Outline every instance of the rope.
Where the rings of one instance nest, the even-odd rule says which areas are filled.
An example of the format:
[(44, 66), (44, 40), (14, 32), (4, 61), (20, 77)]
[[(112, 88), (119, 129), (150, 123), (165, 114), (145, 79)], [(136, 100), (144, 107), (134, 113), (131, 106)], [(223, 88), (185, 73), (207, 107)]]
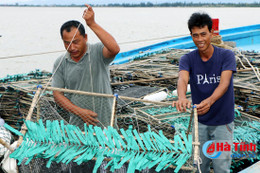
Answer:
[(159, 40), (170, 38), (174, 38), (179, 37), (188, 36), (188, 34), (185, 34), (181, 35), (168, 36), (157, 38), (146, 39), (140, 40), (131, 41), (123, 42), (119, 43), (120, 45), (129, 44), (137, 43), (150, 41)]
[[(93, 85), (92, 70), (92, 66), (90, 56), (91, 49), (90, 51), (90, 46), (88, 46), (89, 51), (88, 55), (89, 65), (88, 63), (89, 67), (90, 76), (91, 88), (91, 92), (93, 92)], [(93, 101), (92, 105), (93, 103), (94, 112), (96, 112), (95, 107), (95, 99), (96, 98), (92, 97), (92, 103)], [(103, 125), (102, 122), (101, 124)]]
[[(55, 53), (64, 52), (64, 50), (58, 50), (54, 51), (44, 52), (36, 53), (28, 54), (18, 55), (8, 56), (0, 57), (0, 60), (7, 59), (21, 58), (24, 57), (35, 56), (49, 54)], [(124, 42), (119, 43), (119, 45), (124, 45), (129, 44), (140, 43), (150, 41), (160, 40), (162, 39), (173, 38), (185, 36), (189, 36), (186, 34), (182, 34), (184, 35), (167, 36), (158, 38), (154, 38), (148, 39), (139, 40)]]
[[(64, 53), (63, 59), (62, 57), (57, 67), (54, 71), (51, 77), (46, 84), (46, 87), (44, 87), (43, 93), (45, 90), (47, 86), (48, 86), (54, 75), (56, 73), (62, 62), (62, 61), (64, 58), (66, 54), (65, 55)], [(74, 39), (77, 33), (79, 28), (81, 25), (81, 23), (80, 23), (77, 28), (73, 36), (72, 40), (71, 40), (69, 45), (66, 50), (67, 52), (66, 53), (68, 52), (68, 50), (70, 47), (72, 43), (72, 42)]]
[(239, 61), (243, 68), (246, 69), (247, 68), (242, 61), (239, 56), (236, 56), (236, 57)]
[[(257, 67), (253, 67), (253, 66), (247, 58), (242, 54), (240, 50), (236, 49), (233, 50), (237, 51), (237, 53), (245, 59), (255, 74), (259, 82), (260, 80), (260, 75), (259, 71)], [(240, 61), (243, 67), (245, 67), (240, 59), (241, 58), (238, 58)]]
[[(81, 25), (81, 23), (80, 23), (77, 28), (75, 32), (71, 41), (66, 50), (66, 54), (64, 54), (64, 55), (61, 59), (58, 65), (54, 70), (52, 75), (41, 91), (43, 91), (40, 93), (44, 93), (46, 89), (50, 83), (53, 78), (53, 77), (57, 71), (61, 64), (65, 56), (68, 52), (68, 50), (70, 47), (76, 35), (79, 30), (79, 28)], [(91, 65), (90, 54), (90, 46), (88, 47), (89, 51), (88, 57), (89, 59), (89, 67), (90, 71), (91, 83), (91, 89), (93, 93), (93, 86), (92, 71)], [(37, 100), (35, 105), (37, 105), (42, 96), (41, 94)], [(93, 102), (94, 112), (96, 112), (95, 110), (95, 106), (94, 97), (93, 98)], [(105, 126), (100, 122), (100, 123), (105, 129)]]
[[(48, 81), (45, 85), (45, 88), (44, 86), (42, 91), (41, 89), (41, 93), (46, 92), (45, 91), (47, 87), (50, 83), (53, 78), (54, 74), (56, 73), (62, 62), (66, 54), (64, 54), (63, 59), (62, 57), (56, 69), (54, 69), (54, 71), (52, 75)], [(72, 43), (72, 42), (74, 39), (78, 31), (78, 30), (81, 25), (81, 23), (80, 23), (77, 28), (73, 36), (72, 40), (71, 40), (69, 45), (66, 50), (68, 53), (68, 50), (70, 47)], [(35, 105), (37, 105), (42, 96), (41, 94), (40, 94), (39, 98), (37, 100)]]
[(35, 56), (40, 55), (49, 54), (53, 53), (64, 52), (64, 50), (59, 50), (55, 51), (46, 52), (36, 53), (28, 54), (20, 55), (8, 56), (4, 57), (0, 57), (0, 60), (5, 59), (11, 59), (21, 57)]

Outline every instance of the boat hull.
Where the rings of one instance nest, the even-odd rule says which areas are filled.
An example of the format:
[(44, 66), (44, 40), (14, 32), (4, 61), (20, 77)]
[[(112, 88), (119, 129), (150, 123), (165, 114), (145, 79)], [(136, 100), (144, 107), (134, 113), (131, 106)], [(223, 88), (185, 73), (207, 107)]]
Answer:
[[(112, 64), (123, 64), (131, 61), (139, 57), (143, 57), (147, 54), (151, 54), (157, 52), (167, 49), (173, 48), (178, 49), (195, 49), (196, 47), (193, 42), (191, 36), (186, 36), (184, 37), (176, 38), (171, 40), (158, 43), (140, 48), (125, 52), (119, 53), (116, 57)], [(220, 32), (223, 41), (230, 41), (235, 42), (237, 48), (244, 50), (255, 51), (260, 52), (260, 24), (256, 24), (258, 25), (253, 25), (222, 30)]]

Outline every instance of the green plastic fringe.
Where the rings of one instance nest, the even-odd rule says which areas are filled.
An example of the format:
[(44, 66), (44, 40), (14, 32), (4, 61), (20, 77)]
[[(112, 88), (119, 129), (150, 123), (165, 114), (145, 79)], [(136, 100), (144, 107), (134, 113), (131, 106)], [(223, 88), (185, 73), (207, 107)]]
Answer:
[(39, 158), (43, 158), (48, 159), (47, 167), (49, 168), (53, 161), (67, 164), (72, 161), (80, 164), (96, 158), (95, 166), (93, 172), (97, 172), (98, 168), (106, 157), (110, 159), (107, 165), (112, 172), (120, 168), (124, 163), (129, 162), (128, 173), (134, 173), (136, 169), (139, 171), (156, 166), (156, 171), (158, 172), (172, 165), (176, 166), (174, 172), (178, 172), (191, 156), (192, 154), (192, 135), (186, 137), (185, 132), (179, 135), (175, 135), (173, 144), (164, 136), (162, 130), (158, 134), (152, 131), (148, 125), (148, 131), (144, 133), (137, 133), (137, 131), (130, 126), (128, 130), (120, 129), (122, 135), (120, 136), (117, 130), (111, 127), (103, 130), (99, 127), (85, 124), (85, 131), (81, 132), (77, 126), (69, 125), (64, 125), (63, 121), (47, 121), (45, 126), (41, 120), (37, 123), (30, 121), (25, 121), (28, 131), (25, 135), (22, 143), (10, 156), (10, 157), (18, 160), (18, 165), (20, 165), (25, 157), (29, 159), (26, 162), (27, 165), (32, 159)]

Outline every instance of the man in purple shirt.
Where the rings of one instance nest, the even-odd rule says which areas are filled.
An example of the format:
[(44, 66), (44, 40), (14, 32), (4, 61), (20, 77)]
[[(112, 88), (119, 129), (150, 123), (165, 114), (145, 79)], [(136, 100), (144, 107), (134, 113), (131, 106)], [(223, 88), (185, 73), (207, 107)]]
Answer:
[(179, 68), (179, 77), (177, 90), (178, 92), (178, 100), (172, 103), (174, 107), (175, 105), (178, 111), (182, 112), (191, 107), (191, 102), (186, 97), (187, 86), (190, 82), (192, 97), (192, 104), (196, 105), (198, 114), (199, 126), (200, 156), (202, 161), (200, 168), (202, 173), (206, 173), (210, 171), (210, 162), (212, 162), (215, 173), (221, 173), (230, 172), (231, 160), (231, 151), (219, 152), (214, 151), (215, 155), (219, 153), (218, 157), (211, 157), (209, 153), (207, 153), (209, 145), (203, 147), (204, 143), (211, 141), (218, 143), (228, 142), (232, 146), (233, 137), (234, 119), (234, 102), (233, 79), (233, 73), (236, 72), (236, 62), (234, 54), (232, 51), (216, 47), (211, 44), (211, 38), (213, 37), (212, 20), (208, 14), (202, 13), (193, 13), (188, 21), (188, 25), (192, 39), (197, 48), (197, 49), (181, 57)]

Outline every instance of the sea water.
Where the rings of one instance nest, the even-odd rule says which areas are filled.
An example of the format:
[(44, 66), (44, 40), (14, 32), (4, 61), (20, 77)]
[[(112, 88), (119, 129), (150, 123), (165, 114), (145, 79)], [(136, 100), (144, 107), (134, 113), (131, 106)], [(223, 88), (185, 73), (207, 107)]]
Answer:
[[(84, 7), (0, 7), (0, 77), (4, 77), (8, 74), (28, 73), (32, 70), (39, 69), (48, 71), (52, 71), (53, 64), (57, 57), (61, 55), (64, 51), (63, 42), (61, 41), (59, 31), (60, 27), (65, 21), (73, 19), (81, 21), (86, 26), (81, 16), (84, 10)], [(168, 40), (178, 36), (189, 35), (187, 24), (188, 19), (193, 12), (201, 11), (206, 12), (213, 18), (219, 18), (220, 23), (218, 28), (225, 29), (256, 24), (260, 23), (260, 8), (178, 8), (174, 7), (164, 8), (112, 8), (96, 7), (94, 10), (97, 23), (107, 30), (118, 42), (121, 48), (121, 52), (127, 51), (133, 49)], [(94, 43), (98, 41), (98, 37), (87, 27), (88, 41)], [(58, 51), (57, 53), (47, 53)]]

